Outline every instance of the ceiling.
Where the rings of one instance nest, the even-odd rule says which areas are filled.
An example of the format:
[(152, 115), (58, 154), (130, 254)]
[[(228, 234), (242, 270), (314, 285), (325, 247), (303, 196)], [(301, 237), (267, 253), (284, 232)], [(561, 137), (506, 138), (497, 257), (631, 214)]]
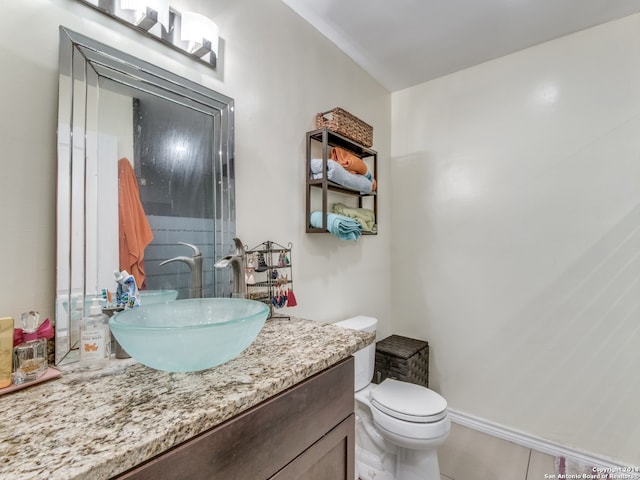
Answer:
[(291, 8), (333, 42), (389, 91), (397, 91), (543, 42), (609, 21), (640, 12), (640, 0), (282, 0)]

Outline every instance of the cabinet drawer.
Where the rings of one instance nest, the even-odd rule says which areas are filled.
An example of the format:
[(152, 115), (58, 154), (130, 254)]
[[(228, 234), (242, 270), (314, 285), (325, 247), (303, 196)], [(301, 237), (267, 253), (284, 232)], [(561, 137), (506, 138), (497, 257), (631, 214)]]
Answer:
[(258, 480), (270, 478), (353, 413), (354, 407), (353, 358), (351, 357), (281, 393), (212, 429), (182, 444), (115, 478), (119, 479), (148, 480), (162, 479), (201, 480)]
[(337, 426), (270, 479), (271, 480), (354, 480), (355, 474), (355, 415), (352, 414)]

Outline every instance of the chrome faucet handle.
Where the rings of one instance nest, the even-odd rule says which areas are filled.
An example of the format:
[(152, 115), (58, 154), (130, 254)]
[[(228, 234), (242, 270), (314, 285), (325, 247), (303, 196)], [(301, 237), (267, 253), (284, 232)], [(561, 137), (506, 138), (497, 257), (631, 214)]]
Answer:
[(245, 255), (245, 251), (244, 246), (242, 242), (239, 238), (233, 238), (236, 250), (235, 255), (238, 256), (243, 256)]
[(178, 256), (163, 261), (159, 264), (160, 266), (173, 262), (177, 262), (177, 261), (186, 263), (187, 265), (191, 266), (195, 264), (194, 257)]
[(183, 242), (178, 242), (178, 244), (190, 247), (193, 251), (193, 257), (195, 257), (202, 256), (201, 252), (198, 247), (192, 244), (187, 243)]
[(176, 261), (180, 261), (186, 263), (191, 266), (202, 259), (202, 254), (198, 247), (192, 244), (187, 243), (183, 242), (178, 242), (178, 244), (190, 247), (193, 251), (192, 257), (180, 256), (175, 257), (164, 261), (158, 265), (164, 265), (168, 263)]
[(244, 246), (240, 239), (237, 238), (233, 238), (235, 246), (235, 253), (231, 255), (227, 255), (219, 259), (214, 265), (215, 268), (225, 268), (231, 266), (233, 283), (231, 296), (237, 298), (246, 298), (246, 289), (245, 272), (246, 268), (245, 259), (245, 251)]
[(190, 288), (190, 298), (202, 298), (203, 294), (203, 266), (202, 268), (203, 261), (203, 257), (198, 247), (194, 245), (183, 242), (177, 242), (180, 244), (190, 247), (193, 251), (193, 257), (181, 256), (175, 257), (164, 261), (159, 264), (160, 266), (177, 261), (187, 263), (191, 273)]

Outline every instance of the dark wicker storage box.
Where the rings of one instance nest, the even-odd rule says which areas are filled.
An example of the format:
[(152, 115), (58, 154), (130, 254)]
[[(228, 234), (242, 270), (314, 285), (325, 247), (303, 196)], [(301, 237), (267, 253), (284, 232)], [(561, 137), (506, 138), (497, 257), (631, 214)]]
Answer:
[(373, 144), (373, 127), (346, 111), (340, 108), (335, 108), (329, 111), (316, 114), (316, 128), (326, 127), (333, 131), (358, 143), (366, 147), (371, 147)]
[(374, 382), (381, 383), (385, 378), (390, 378), (421, 385), (428, 387), (428, 379), (429, 349), (428, 342), (396, 335), (392, 335), (376, 343)]

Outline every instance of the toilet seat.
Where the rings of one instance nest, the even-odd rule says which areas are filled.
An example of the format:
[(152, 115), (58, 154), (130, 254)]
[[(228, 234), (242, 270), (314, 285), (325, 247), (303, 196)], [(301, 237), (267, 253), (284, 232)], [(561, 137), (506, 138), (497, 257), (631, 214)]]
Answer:
[(371, 392), (370, 402), (372, 407), (395, 419), (414, 423), (423, 424), (438, 422), (447, 416), (447, 403), (445, 399), (434, 391), (422, 386), (390, 379), (386, 379)]
[(450, 418), (445, 414), (443, 418), (435, 422), (423, 423), (410, 422), (405, 420), (401, 420), (388, 415), (379, 409), (371, 405), (371, 413), (377, 428), (383, 435), (391, 439), (394, 444), (408, 448), (423, 448), (419, 446), (439, 441), (448, 435), (450, 428)]

